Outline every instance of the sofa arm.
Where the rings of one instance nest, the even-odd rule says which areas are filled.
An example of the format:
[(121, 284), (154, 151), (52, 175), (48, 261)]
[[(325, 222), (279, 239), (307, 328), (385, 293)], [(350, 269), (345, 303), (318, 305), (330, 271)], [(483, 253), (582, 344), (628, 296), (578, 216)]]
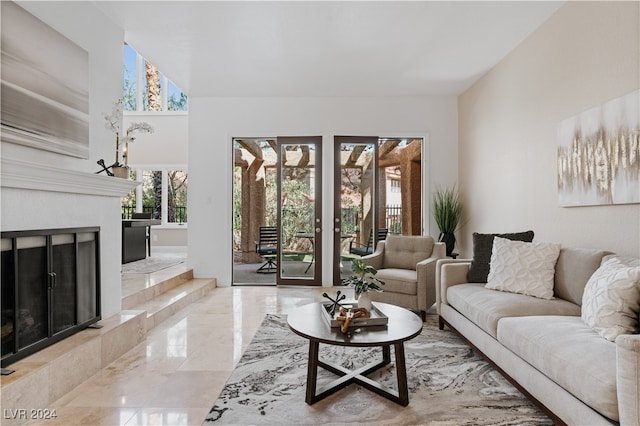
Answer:
[(442, 303), (447, 304), (446, 293), (447, 288), (454, 285), (466, 283), (468, 282), (467, 277), (471, 263), (471, 259), (450, 259), (440, 259), (437, 261), (435, 278), (436, 282), (436, 307), (439, 315), (440, 313), (440, 307)]
[(619, 335), (616, 340), (617, 366), (617, 391), (620, 425), (640, 425), (640, 334)]

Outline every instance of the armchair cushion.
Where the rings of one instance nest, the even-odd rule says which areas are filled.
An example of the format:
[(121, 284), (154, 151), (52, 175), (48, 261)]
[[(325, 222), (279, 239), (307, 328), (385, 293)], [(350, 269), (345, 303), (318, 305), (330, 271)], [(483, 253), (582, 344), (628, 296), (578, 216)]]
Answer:
[(384, 255), (383, 268), (392, 268), (399, 269), (416, 270), (416, 264), (421, 261), (428, 258), (432, 255), (434, 245), (434, 241), (432, 237), (420, 236), (401, 236), (389, 235), (385, 242), (385, 251)]
[(386, 284), (382, 286), (383, 292), (400, 293), (413, 295), (417, 294), (417, 272), (412, 270), (389, 268), (379, 270), (375, 276)]

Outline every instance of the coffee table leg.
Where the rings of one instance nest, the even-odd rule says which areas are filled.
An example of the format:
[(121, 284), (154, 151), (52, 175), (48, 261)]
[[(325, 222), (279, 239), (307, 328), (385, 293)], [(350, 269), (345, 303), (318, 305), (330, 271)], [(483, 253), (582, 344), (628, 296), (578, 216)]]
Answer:
[(389, 345), (382, 347), (383, 359), (383, 365), (389, 364), (391, 362), (390, 347)]
[(406, 364), (405, 357), (403, 341), (395, 344), (395, 356), (397, 377), (398, 393), (398, 403), (403, 406), (407, 406), (409, 402), (408, 387), (407, 377), (406, 372)]
[(316, 384), (317, 378), (318, 362), (319, 342), (310, 340), (309, 346), (308, 365), (307, 381), (306, 396), (306, 404), (313, 404), (315, 401)]

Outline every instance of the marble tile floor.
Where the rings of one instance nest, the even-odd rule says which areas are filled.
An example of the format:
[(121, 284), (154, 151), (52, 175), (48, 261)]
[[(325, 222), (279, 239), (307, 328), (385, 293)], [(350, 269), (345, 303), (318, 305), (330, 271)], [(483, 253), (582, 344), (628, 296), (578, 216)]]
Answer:
[(149, 331), (144, 341), (51, 405), (48, 409), (55, 410), (56, 418), (29, 421), (28, 425), (169, 425), (173, 426), (201, 424), (266, 314), (271, 313), (287, 313), (298, 306), (322, 299), (323, 288), (244, 286), (215, 288), (199, 300), (182, 309)]

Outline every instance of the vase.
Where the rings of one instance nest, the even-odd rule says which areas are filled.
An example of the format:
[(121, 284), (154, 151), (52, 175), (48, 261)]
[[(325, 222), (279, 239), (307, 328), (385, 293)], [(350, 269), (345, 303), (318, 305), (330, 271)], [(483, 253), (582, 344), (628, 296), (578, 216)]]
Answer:
[(455, 241), (456, 241), (455, 237), (453, 233), (440, 233), (438, 241), (440, 242), (444, 242), (446, 247), (446, 256), (451, 257), (455, 246)]
[(357, 296), (357, 300), (358, 308), (364, 308), (368, 310), (369, 311), (371, 311), (372, 307), (372, 305), (370, 295), (368, 291), (361, 293)]
[(118, 166), (114, 166), (112, 169), (114, 176), (120, 178), (129, 179), (129, 167)]

